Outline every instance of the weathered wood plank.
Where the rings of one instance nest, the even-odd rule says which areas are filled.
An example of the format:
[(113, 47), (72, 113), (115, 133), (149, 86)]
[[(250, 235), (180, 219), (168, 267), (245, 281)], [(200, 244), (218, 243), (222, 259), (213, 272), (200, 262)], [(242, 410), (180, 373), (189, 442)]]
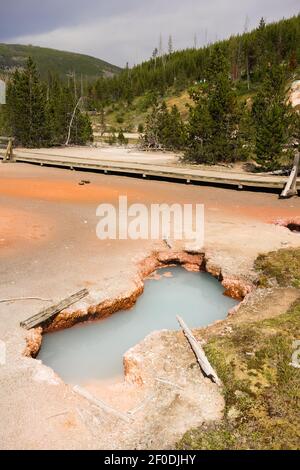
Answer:
[(201, 345), (196, 339), (181, 317), (177, 316), (177, 319), (190, 345), (195, 355), (202, 370), (207, 377), (214, 381), (217, 385), (221, 386), (222, 384), (216, 373), (209, 362)]
[(33, 328), (37, 326), (56, 315), (62, 311), (88, 295), (88, 289), (84, 289), (76, 293), (63, 300), (57, 304), (42, 310), (37, 314), (21, 322), (20, 326), (24, 328), (29, 329)]

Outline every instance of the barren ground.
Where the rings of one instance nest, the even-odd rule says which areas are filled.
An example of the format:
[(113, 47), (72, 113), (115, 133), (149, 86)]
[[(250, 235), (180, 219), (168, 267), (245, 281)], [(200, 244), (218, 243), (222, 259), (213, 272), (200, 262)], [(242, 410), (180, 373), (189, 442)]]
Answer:
[[(289, 246), (299, 246), (300, 237), (285, 228), (271, 224), (273, 220), (297, 218), (300, 214), (300, 199), (279, 200), (275, 194), (244, 192), (208, 187), (190, 186), (45, 168), (16, 164), (0, 164), (0, 300), (21, 297), (39, 297), (50, 301), (28, 300), (0, 303), (0, 339), (6, 343), (7, 351), (6, 365), (0, 365), (0, 447), (4, 449), (19, 448), (72, 448), (108, 449), (121, 448), (168, 448), (188, 429), (204, 421), (218, 420), (222, 417), (223, 398), (215, 385), (202, 377), (182, 334), (164, 332), (151, 335), (132, 352), (141, 362), (141, 373), (145, 380), (143, 387), (129, 382), (114, 384), (91, 384), (90, 388), (95, 394), (123, 412), (134, 410), (129, 423), (92, 406), (39, 362), (22, 355), (25, 348), (25, 333), (19, 326), (20, 321), (83, 287), (87, 287), (91, 293), (112, 298), (132, 289), (138, 262), (155, 250), (166, 249), (162, 242), (100, 241), (96, 238), (96, 208), (101, 202), (117, 204), (119, 195), (127, 195), (130, 202), (156, 203), (160, 202), (204, 203), (206, 212), (205, 251), (211, 264), (221, 267), (224, 274), (250, 279), (253, 275), (253, 261), (259, 253)], [(266, 297), (253, 294), (255, 308), (249, 311), (249, 305), (241, 308), (236, 319), (250, 315), (272, 315), (292, 302), (297, 294), (292, 290), (285, 290), (281, 295), (269, 293)], [(78, 186), (81, 179), (90, 179), (91, 185)], [(174, 385), (158, 382), (156, 378), (163, 378)]]

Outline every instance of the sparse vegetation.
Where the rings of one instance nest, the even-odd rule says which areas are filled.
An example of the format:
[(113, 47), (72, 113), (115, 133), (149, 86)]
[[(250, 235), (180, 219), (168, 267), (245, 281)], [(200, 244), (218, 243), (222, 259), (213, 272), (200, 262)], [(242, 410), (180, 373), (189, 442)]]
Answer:
[[(294, 341), (300, 339), (300, 290), (299, 298), (289, 311), (277, 317), (256, 322), (236, 324), (231, 333), (223, 337), (213, 336), (204, 347), (209, 359), (216, 369), (224, 385), (225, 411), (222, 422), (208, 426), (204, 426), (187, 432), (177, 444), (177, 449), (192, 450), (200, 449), (213, 450), (243, 450), (247, 449), (266, 450), (294, 450), (300, 448), (300, 416), (298, 411), (300, 403), (300, 370), (291, 366)], [(256, 268), (263, 272), (266, 279), (275, 278), (280, 286), (293, 285), (300, 288), (300, 250), (283, 250), (258, 257)]]
[(186, 140), (185, 129), (179, 112), (175, 104), (170, 111), (169, 111), (165, 102), (161, 104), (156, 104), (153, 108), (152, 112), (149, 115), (146, 122), (144, 135), (142, 139), (142, 144), (144, 148), (150, 148), (157, 149), (162, 148), (172, 150), (180, 150), (184, 148)]
[(293, 368), (290, 364), (293, 352), (293, 342), (300, 338), (300, 299), (287, 313), (273, 319), (235, 327), (233, 332), (229, 337), (211, 339), (205, 348), (207, 355), (216, 368), (218, 373), (224, 384), (224, 393), (226, 405), (224, 420), (219, 424), (192, 430), (187, 433), (177, 445), (177, 449), (192, 450), (198, 449), (217, 450), (233, 449), (238, 450), (252, 449), (261, 450), (294, 450), (300, 448), (300, 416), (298, 412), (300, 403), (300, 369)]

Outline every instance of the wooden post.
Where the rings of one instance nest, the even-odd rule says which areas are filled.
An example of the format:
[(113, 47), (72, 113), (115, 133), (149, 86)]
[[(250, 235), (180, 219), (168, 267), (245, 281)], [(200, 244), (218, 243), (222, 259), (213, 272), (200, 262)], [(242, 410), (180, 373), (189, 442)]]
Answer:
[(12, 162), (13, 160), (13, 139), (11, 138), (1, 137), (0, 140), (1, 140), (8, 143), (7, 144), (5, 152), (3, 159), (3, 162)]
[(294, 196), (298, 194), (297, 187), (297, 179), (299, 172), (300, 155), (299, 151), (298, 151), (295, 157), (292, 171), (289, 178), (285, 188), (281, 194), (280, 198), (284, 199), (287, 198)]
[(218, 385), (221, 386), (222, 384), (216, 373), (209, 362), (207, 358), (203, 349), (200, 344), (196, 339), (181, 317), (177, 316), (177, 319), (190, 345), (194, 353), (201, 368), (205, 375)]

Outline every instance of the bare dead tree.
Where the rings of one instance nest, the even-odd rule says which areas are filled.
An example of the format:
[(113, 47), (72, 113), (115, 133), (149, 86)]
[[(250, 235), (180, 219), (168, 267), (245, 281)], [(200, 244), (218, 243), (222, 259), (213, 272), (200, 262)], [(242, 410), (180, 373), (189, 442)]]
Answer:
[(76, 112), (81, 101), (83, 97), (81, 96), (77, 102), (74, 108), (69, 125), (68, 132), (67, 140), (66, 141), (65, 145), (68, 146), (69, 144), (70, 139), (71, 135), (71, 131), (73, 123), (76, 113)]

